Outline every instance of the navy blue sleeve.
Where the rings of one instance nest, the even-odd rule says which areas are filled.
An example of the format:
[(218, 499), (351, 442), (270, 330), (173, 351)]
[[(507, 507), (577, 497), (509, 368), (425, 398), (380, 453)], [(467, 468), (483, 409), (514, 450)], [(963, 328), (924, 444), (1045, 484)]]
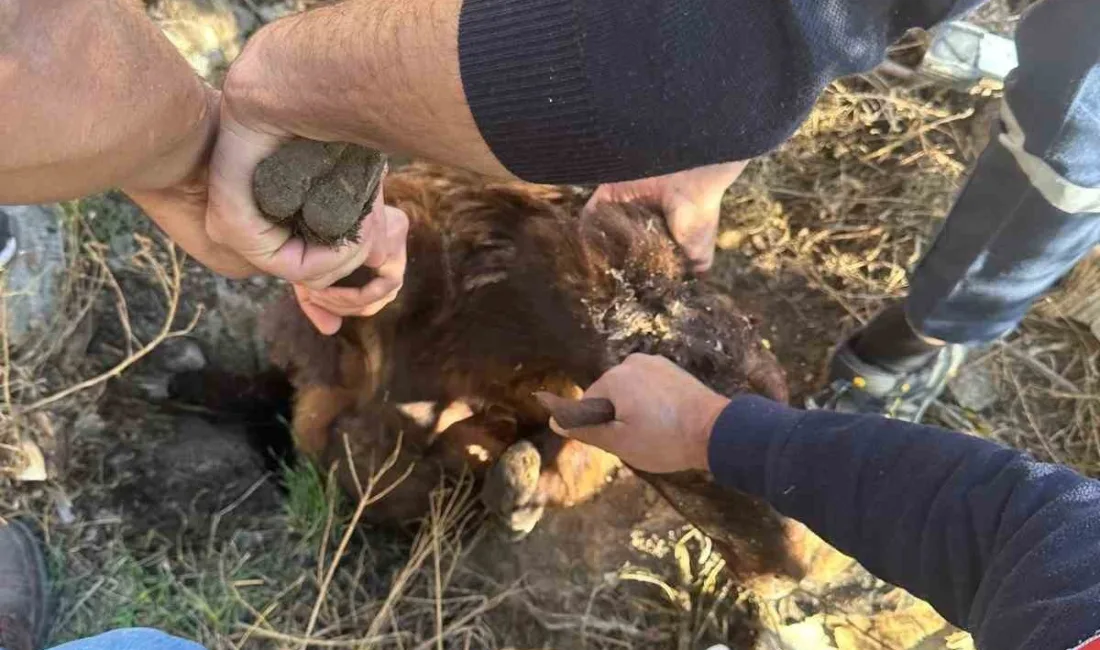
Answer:
[(776, 147), (798, 127), (826, 84), (842, 75), (870, 69), (883, 60), (885, 49), (909, 28), (928, 27), (976, 5), (978, 0), (591, 0), (464, 0), (459, 21), (458, 48), (463, 89), (479, 130), (498, 159), (514, 174), (529, 181), (548, 183), (604, 182), (649, 176), (707, 164), (751, 158)]
[(1064, 467), (1037, 462), (1021, 452), (964, 434), (877, 417), (820, 411), (798, 411), (753, 395), (735, 398), (715, 423), (709, 450), (711, 469), (720, 484), (763, 497), (782, 513), (800, 521), (881, 578), (905, 588), (932, 604), (947, 620), (972, 632), (979, 648), (1002, 650), (1045, 648), (1060, 650), (1078, 647), (1100, 632), (1100, 484)]

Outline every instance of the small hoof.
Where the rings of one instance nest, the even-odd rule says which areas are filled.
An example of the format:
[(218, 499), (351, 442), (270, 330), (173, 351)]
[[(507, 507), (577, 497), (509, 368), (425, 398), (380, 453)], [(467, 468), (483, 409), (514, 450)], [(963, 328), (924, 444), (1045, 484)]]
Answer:
[(538, 449), (528, 441), (520, 441), (508, 448), (488, 472), (481, 493), (482, 501), (490, 511), (501, 519), (506, 528), (519, 536), (513, 539), (520, 539), (533, 530), (543, 513), (543, 506), (533, 502), (538, 486), (542, 461)]
[(539, 505), (521, 507), (509, 514), (498, 517), (508, 532), (510, 541), (519, 541), (527, 537), (536, 527), (544, 512), (544, 507)]

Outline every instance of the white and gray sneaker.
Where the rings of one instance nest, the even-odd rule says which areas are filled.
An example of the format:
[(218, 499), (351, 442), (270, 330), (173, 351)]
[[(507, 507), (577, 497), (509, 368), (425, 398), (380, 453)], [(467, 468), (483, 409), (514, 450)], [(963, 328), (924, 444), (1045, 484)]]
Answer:
[(949, 380), (955, 376), (966, 357), (967, 347), (962, 345), (946, 345), (915, 370), (907, 372), (896, 372), (865, 361), (856, 355), (848, 340), (836, 350), (830, 363), (828, 385), (821, 391), (807, 400), (807, 408), (832, 410), (842, 412), (876, 414), (910, 422), (919, 423), (930, 405), (942, 394)]

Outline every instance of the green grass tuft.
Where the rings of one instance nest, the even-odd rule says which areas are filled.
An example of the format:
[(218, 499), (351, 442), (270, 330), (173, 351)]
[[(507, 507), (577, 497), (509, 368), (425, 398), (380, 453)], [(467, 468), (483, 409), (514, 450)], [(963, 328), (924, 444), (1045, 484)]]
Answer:
[(285, 513), (289, 530), (300, 539), (302, 545), (308, 548), (316, 548), (321, 540), (331, 513), (333, 518), (330, 534), (335, 538), (342, 531), (347, 519), (344, 506), (344, 496), (332, 476), (324, 476), (312, 462), (302, 461), (292, 466), (284, 466), (282, 474), (286, 492)]

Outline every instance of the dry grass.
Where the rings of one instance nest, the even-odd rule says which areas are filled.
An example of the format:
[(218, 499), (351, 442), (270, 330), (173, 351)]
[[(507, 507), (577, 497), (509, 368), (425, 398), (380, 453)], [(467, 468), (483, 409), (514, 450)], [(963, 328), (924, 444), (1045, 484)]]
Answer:
[[(211, 648), (274, 647), (297, 648), (497, 648), (492, 631), (484, 623), (485, 615), (511, 594), (468, 575), (461, 566), (470, 532), (479, 521), (469, 481), (441, 488), (432, 496), (432, 506), (411, 546), (365, 532), (335, 494), (338, 488), (327, 482), (313, 486), (327, 496), (322, 510), (297, 514), (325, 520), (325, 535), (302, 536), (283, 519), (233, 521), (241, 529), (224, 541), (206, 545), (167, 540), (154, 535), (139, 542), (121, 535), (122, 521), (105, 519), (49, 530), (60, 575), (60, 617), (52, 633), (55, 643), (122, 626), (150, 626), (193, 639)], [(370, 501), (369, 491), (360, 505)]]
[[(157, 242), (143, 235), (134, 235), (136, 250), (128, 264), (151, 277), (163, 296), (163, 322), (156, 334), (147, 341), (139, 340), (131, 326), (127, 300), (106, 258), (104, 245), (91, 238), (81, 215), (73, 213), (71, 227), (76, 245), (63, 285), (60, 312), (45, 332), (23, 349), (15, 351), (10, 348), (6, 334), (7, 315), (3, 312), (4, 297), (0, 294), (0, 352), (4, 361), (0, 371), (0, 393), (4, 397), (0, 409), (0, 439), (3, 451), (14, 452), (13, 456), (0, 459), (0, 471), (9, 474), (27, 465), (27, 459), (18, 457), (28, 445), (46, 449), (47, 453), (56, 452), (55, 438), (49, 415), (39, 411), (52, 405), (64, 410), (86, 410), (107, 381), (120, 375), (151, 352), (165, 340), (186, 334), (192, 330), (201, 315), (201, 309), (182, 327), (174, 328), (182, 296), (182, 275), (184, 258), (166, 237)], [(125, 334), (125, 354), (115, 363), (91, 377), (76, 380), (51, 371), (50, 365), (56, 362), (66, 343), (87, 316), (105, 288), (113, 295), (119, 324)], [(79, 394), (93, 390), (91, 398)]]
[[(931, 240), (966, 173), (984, 145), (995, 98), (970, 97), (951, 91), (892, 83), (873, 75), (839, 82), (828, 89), (811, 118), (787, 145), (755, 166), (728, 199), (721, 244), (765, 274), (799, 276), (818, 296), (823, 306), (843, 315), (832, 341), (840, 340), (841, 332), (864, 322), (887, 301), (905, 296), (907, 274)], [(1094, 258), (1063, 282), (1006, 341), (968, 362), (991, 367), (1003, 398), (990, 413), (970, 413), (946, 400), (933, 413), (947, 426), (972, 432), (1028, 450), (1039, 458), (1064, 463), (1095, 476), (1100, 470), (1100, 387), (1097, 383), (1099, 342), (1086, 326), (1071, 321), (1065, 312), (1067, 295), (1091, 291), (1100, 272)]]
[(824, 292), (854, 320), (862, 322), (880, 308), (883, 301), (904, 294), (907, 272), (928, 242), (938, 219), (944, 218), (962, 176), (973, 159), (974, 106), (954, 107), (958, 99), (951, 92), (886, 85), (882, 79), (872, 76), (836, 82), (828, 89), (805, 125), (783, 148), (755, 164), (726, 202), (726, 229), (720, 245), (743, 250), (763, 273), (791, 272), (802, 276)]

